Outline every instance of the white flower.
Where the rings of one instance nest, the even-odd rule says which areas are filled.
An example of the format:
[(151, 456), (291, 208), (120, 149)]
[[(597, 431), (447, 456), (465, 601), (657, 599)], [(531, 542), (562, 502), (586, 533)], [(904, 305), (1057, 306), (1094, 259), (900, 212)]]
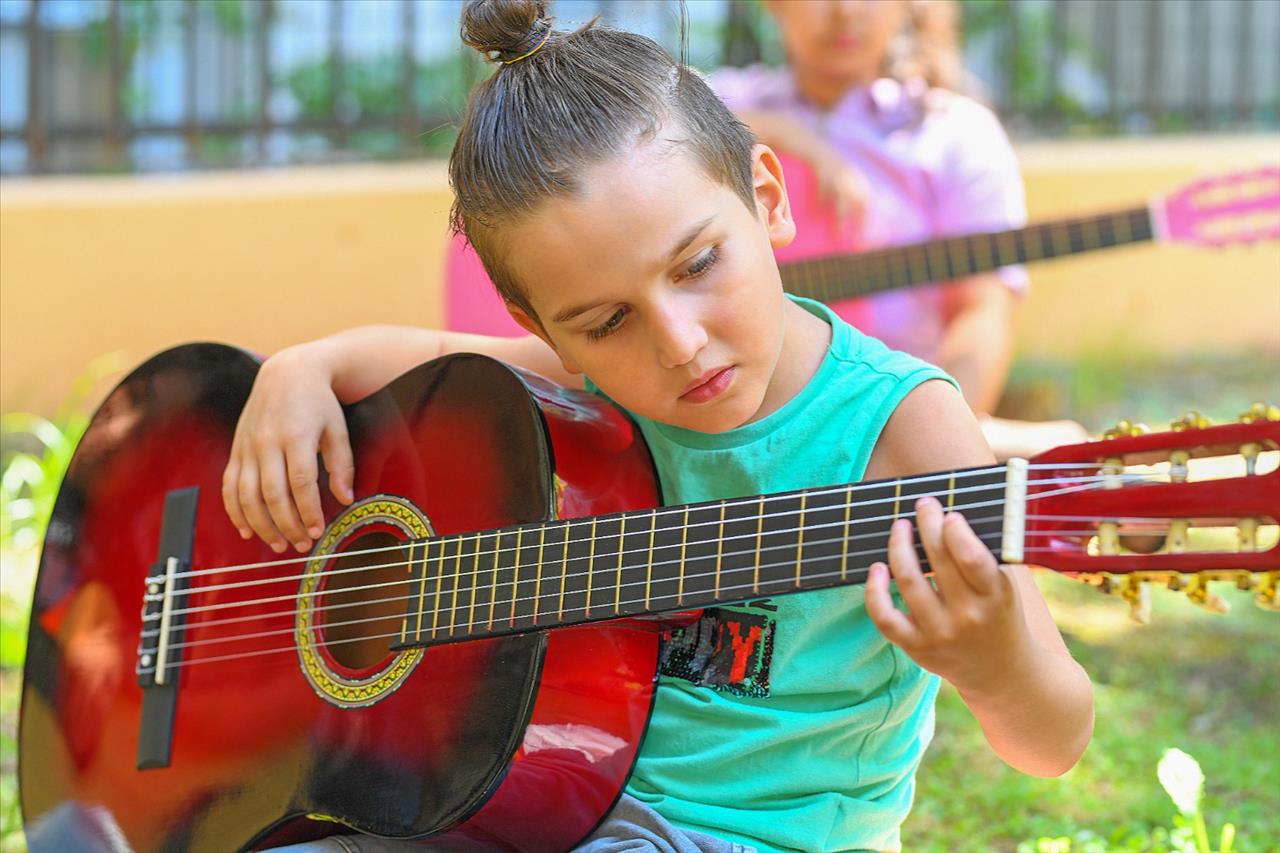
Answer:
[(1203, 793), (1204, 775), (1197, 761), (1191, 756), (1177, 748), (1172, 748), (1165, 751), (1157, 767), (1157, 775), (1161, 784), (1182, 814), (1189, 817), (1197, 814), (1200, 809), (1200, 801)]

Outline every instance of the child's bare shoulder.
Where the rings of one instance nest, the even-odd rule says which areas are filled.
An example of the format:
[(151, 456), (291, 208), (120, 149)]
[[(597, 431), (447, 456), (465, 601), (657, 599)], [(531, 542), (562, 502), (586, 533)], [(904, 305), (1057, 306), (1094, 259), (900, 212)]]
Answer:
[(876, 443), (865, 475), (867, 479), (894, 477), (993, 463), (994, 458), (982, 435), (976, 417), (954, 385), (942, 380), (929, 380), (914, 388), (894, 410)]

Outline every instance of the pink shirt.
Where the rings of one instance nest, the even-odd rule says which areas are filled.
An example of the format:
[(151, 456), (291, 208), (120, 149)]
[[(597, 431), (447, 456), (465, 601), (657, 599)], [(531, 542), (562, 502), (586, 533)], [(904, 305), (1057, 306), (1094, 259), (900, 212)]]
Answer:
[[(924, 97), (928, 106), (922, 117), (904, 85), (886, 78), (848, 92), (834, 108), (824, 113), (801, 97), (788, 70), (756, 65), (745, 69), (724, 68), (711, 75), (710, 84), (734, 111), (765, 110), (789, 116), (823, 136), (863, 175), (870, 187), (862, 233), (849, 236), (849, 245), (865, 249), (955, 235), (1020, 227), (1026, 223), (1024, 190), (1015, 154), (994, 112), (970, 98), (943, 90), (933, 90)], [(925, 286), (899, 290), (832, 305), (847, 321), (896, 348), (933, 361), (942, 332), (942, 291), (938, 286)], [(778, 252), (779, 261), (811, 256), (814, 248), (805, 241), (805, 222), (797, 222), (800, 233), (795, 244)], [(1013, 291), (1025, 291), (1028, 279), (1023, 267), (1006, 267), (996, 273)]]

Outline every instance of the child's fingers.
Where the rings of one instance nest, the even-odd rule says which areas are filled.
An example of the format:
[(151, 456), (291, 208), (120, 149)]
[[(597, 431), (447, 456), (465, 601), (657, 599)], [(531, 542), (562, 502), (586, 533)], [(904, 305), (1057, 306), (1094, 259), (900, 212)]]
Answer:
[(921, 570), (914, 547), (911, 524), (906, 520), (898, 520), (892, 525), (889, 540), (889, 566), (900, 593), (909, 610), (914, 621), (925, 635), (936, 635), (941, 632), (945, 623), (945, 615), (940, 598)]
[(344, 504), (350, 504), (354, 498), (353, 490), (354, 482), (354, 465), (348, 432), (344, 422), (338, 420), (327, 426), (321, 436), (320, 450), (326, 467), (329, 473), (329, 487), (335, 498)]
[(954, 607), (969, 601), (981, 591), (969, 581), (969, 577), (957, 566), (957, 555), (951, 548), (944, 532), (950, 523), (949, 519), (955, 518), (963, 523), (962, 517), (957, 513), (945, 513), (940, 503), (935, 498), (927, 497), (917, 502), (916, 506), (919, 534), (926, 556), (933, 571), (933, 578), (945, 602)]
[[(320, 537), (324, 527), (324, 519), (319, 496), (317, 459), (314, 448), (307, 450), (307, 443), (292, 443), (285, 448), (288, 484), (297, 516), (305, 530), (299, 532), (313, 539)], [(289, 530), (285, 531), (296, 544), (300, 541)]]
[(252, 535), (252, 529), (241, 509), (238, 488), (240, 476), (240, 461), (233, 455), (224, 471), (222, 483), (222, 497), (225, 511), (242, 538), (247, 539)]
[(285, 459), (276, 452), (272, 452), (258, 458), (258, 475), (260, 479), (260, 493), (275, 528), (300, 551), (306, 550), (310, 543), (298, 514), (288, 480)]
[(903, 648), (912, 647), (918, 644), (920, 637), (919, 632), (908, 616), (894, 606), (889, 589), (889, 569), (884, 563), (876, 562), (870, 568), (865, 586), (865, 601), (868, 614), (881, 633), (890, 641)]
[(252, 530), (277, 553), (283, 552), (287, 546), (287, 541), (274, 524), (266, 507), (262, 500), (256, 466), (252, 465), (242, 465), (237, 486), (238, 502), (245, 519)]
[(945, 544), (957, 573), (979, 596), (989, 596), (999, 587), (999, 569), (990, 550), (977, 536), (964, 518), (959, 513), (949, 513), (944, 520), (942, 534)]

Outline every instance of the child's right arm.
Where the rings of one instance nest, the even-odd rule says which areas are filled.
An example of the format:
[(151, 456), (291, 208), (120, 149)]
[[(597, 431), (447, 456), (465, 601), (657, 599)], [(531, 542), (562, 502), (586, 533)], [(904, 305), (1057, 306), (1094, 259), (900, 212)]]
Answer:
[(299, 552), (305, 552), (324, 529), (318, 487), (317, 452), (329, 472), (329, 489), (341, 503), (353, 500), (354, 463), (340, 404), (361, 399), (416, 365), (453, 352), (479, 352), (536, 372), (569, 387), (582, 387), (582, 378), (566, 372), (552, 349), (538, 337), (500, 338), (407, 327), (371, 326), (357, 328), (283, 350), (264, 361), (238, 422), (222, 485), (223, 503), (230, 518), (245, 539), (255, 533), (280, 554), (291, 542)]

